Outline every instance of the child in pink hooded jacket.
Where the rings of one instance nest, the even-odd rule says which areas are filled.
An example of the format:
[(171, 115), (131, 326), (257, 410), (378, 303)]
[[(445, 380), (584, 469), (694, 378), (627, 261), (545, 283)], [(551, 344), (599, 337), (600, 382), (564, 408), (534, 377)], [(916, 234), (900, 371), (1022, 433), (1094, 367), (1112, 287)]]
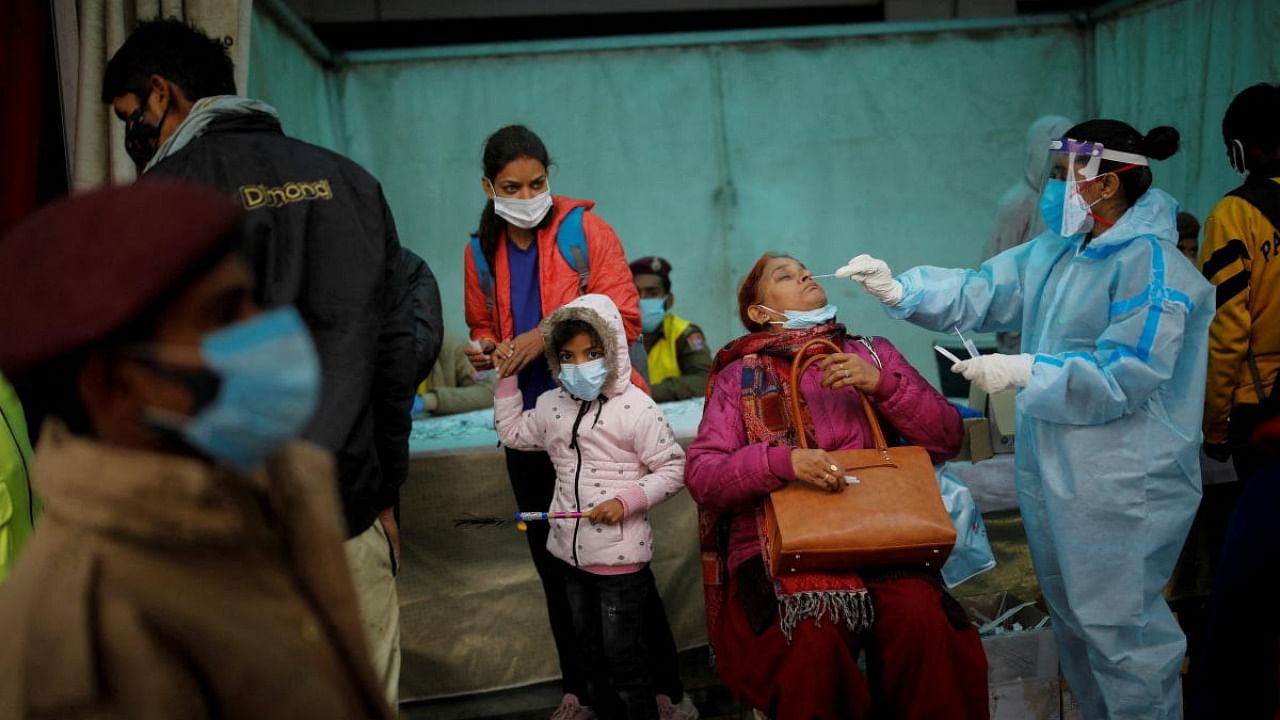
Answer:
[(647, 516), (648, 509), (682, 491), (685, 457), (663, 412), (645, 392), (629, 382), (631, 368), (621, 315), (608, 296), (589, 293), (554, 311), (542, 324), (551, 372), (562, 387), (542, 393), (533, 409), (524, 411), (515, 375), (499, 381), (495, 395), (495, 424), (501, 442), (508, 447), (521, 450), (546, 449), (557, 471), (558, 481), (550, 511), (580, 511), (588, 515), (576, 520), (553, 520), (547, 544), (550, 553), (571, 566), (567, 587), (577, 638), (593, 671), (592, 698), (602, 717), (648, 718), (687, 706), (683, 716), (697, 717), (688, 698), (654, 697), (661, 663), (675, 663), (677, 658), (650, 658), (644, 623), (656, 621), (652, 603), (660, 601), (649, 563), (653, 556), (653, 531)]

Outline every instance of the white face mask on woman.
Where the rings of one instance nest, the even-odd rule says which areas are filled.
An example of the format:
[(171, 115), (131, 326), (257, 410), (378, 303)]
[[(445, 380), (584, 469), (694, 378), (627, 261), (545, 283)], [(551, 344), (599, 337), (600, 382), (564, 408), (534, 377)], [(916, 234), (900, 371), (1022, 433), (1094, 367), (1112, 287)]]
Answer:
[(525, 229), (531, 229), (541, 223), (553, 205), (553, 202), (549, 187), (543, 192), (529, 199), (524, 199), (505, 197), (498, 195), (491, 182), (490, 189), (493, 194), (494, 210), (497, 215), (513, 225)]

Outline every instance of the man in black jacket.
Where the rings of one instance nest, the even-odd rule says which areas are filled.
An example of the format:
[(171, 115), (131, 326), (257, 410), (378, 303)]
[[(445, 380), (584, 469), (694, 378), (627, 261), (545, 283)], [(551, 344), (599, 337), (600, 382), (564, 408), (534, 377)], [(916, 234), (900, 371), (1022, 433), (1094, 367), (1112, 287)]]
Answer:
[(244, 253), (255, 270), (260, 305), (296, 305), (312, 333), (323, 365), (321, 406), (303, 436), (334, 451), (349, 537), (347, 550), (373, 656), (394, 707), (399, 673), (399, 621), (394, 579), (399, 555), (399, 535), (393, 511), (408, 468), (408, 439), (416, 373), (413, 301), (392, 216), (377, 180), (344, 156), (284, 136), (274, 109), (260, 102), (235, 95), (232, 63), (222, 44), (179, 21), (142, 22), (106, 66), (101, 97), (126, 125), (125, 147), (141, 172), (199, 181), (233, 195), (247, 211)]

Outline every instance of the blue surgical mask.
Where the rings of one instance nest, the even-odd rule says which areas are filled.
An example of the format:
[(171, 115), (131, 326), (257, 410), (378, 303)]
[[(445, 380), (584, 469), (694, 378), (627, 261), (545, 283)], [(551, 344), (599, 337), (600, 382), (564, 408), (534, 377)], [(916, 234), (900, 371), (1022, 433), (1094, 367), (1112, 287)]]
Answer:
[(783, 315), (786, 319), (785, 321), (772, 321), (768, 323), (782, 325), (783, 329), (794, 330), (810, 329), (831, 321), (835, 318), (837, 311), (837, 306), (829, 304), (815, 310), (798, 311), (794, 310), (778, 311), (761, 304), (759, 306), (777, 314)]
[(562, 364), (559, 375), (560, 384), (575, 397), (581, 400), (592, 401), (599, 398), (608, 374), (608, 369), (604, 358), (577, 364)]
[(1039, 205), (1041, 216), (1048, 228), (1057, 234), (1061, 232), (1065, 210), (1066, 183), (1062, 180), (1056, 179), (1048, 179), (1041, 196)]
[(656, 331), (661, 325), (666, 314), (665, 298), (642, 298), (639, 300), (642, 319), (642, 329), (644, 333), (651, 333)]
[[(148, 413), (148, 423), (178, 433), (190, 446), (214, 460), (244, 473), (250, 472), (272, 457), (286, 442), (297, 437), (315, 412), (320, 395), (320, 362), (307, 329), (294, 308), (280, 308), (211, 333), (201, 341), (201, 354), (205, 367), (194, 373), (209, 376), (217, 391), (191, 417), (179, 418), (156, 412)], [(179, 378), (184, 373), (168, 373)]]
[(1102, 200), (1102, 197), (1090, 204), (1086, 202), (1077, 189), (1069, 190), (1067, 181), (1049, 178), (1041, 195), (1040, 204), (1041, 215), (1049, 229), (1065, 237), (1072, 237), (1077, 234), (1089, 231), (1093, 226), (1093, 220), (1089, 213), (1092, 207)]

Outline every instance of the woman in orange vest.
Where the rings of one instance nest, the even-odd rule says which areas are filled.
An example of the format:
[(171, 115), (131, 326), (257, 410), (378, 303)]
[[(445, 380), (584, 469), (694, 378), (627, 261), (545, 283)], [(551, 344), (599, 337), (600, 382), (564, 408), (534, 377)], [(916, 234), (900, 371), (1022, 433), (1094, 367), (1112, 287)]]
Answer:
[[(466, 352), (476, 370), (496, 369), (499, 378), (518, 374), (524, 409), (532, 408), (540, 394), (557, 386), (548, 369), (544, 338), (538, 326), (545, 317), (581, 294), (598, 293), (609, 296), (620, 312), (628, 344), (636, 341), (641, 331), (638, 297), (622, 246), (612, 228), (591, 210), (595, 203), (551, 194), (548, 172), (551, 162), (543, 141), (527, 127), (516, 125), (501, 128), (487, 139), (484, 149), (481, 186), (488, 200), (482, 213), (478, 230), (465, 251), (465, 316), (473, 343)], [(590, 718), (588, 676), (579, 649), (574, 646), (572, 621), (565, 588), (567, 565), (550, 554), (546, 546), (549, 530), (547, 523), (530, 523), (526, 536), (543, 588), (562, 673), (564, 697), (554, 719)], [(557, 477), (547, 453), (506, 449), (506, 464), (519, 511), (548, 511)], [(657, 676), (654, 683), (660, 695), (656, 700), (662, 717), (697, 718), (696, 710), (684, 695), (678, 678)], [(661, 605), (646, 609), (645, 643), (662, 646), (674, 654), (674, 644)], [(647, 390), (647, 385), (633, 371), (633, 382)], [(566, 241), (568, 236), (581, 236), (578, 246)]]

